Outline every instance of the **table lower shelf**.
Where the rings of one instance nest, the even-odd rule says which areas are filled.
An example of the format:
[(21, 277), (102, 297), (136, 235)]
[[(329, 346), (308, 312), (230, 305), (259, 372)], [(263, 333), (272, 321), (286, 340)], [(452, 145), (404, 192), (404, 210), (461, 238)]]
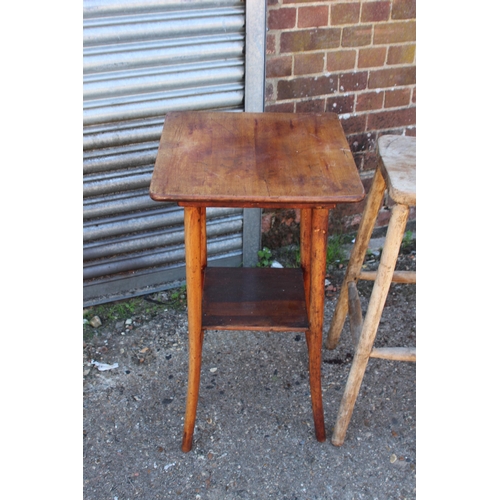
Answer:
[(239, 330), (296, 331), (306, 331), (309, 327), (304, 290), (303, 273), (300, 269), (250, 268), (206, 267), (204, 279), (202, 329)]

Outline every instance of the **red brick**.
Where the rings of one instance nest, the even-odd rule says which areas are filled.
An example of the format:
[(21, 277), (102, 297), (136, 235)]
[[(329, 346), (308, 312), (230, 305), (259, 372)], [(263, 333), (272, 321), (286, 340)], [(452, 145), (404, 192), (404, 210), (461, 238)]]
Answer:
[(275, 77), (291, 76), (292, 72), (292, 56), (283, 56), (281, 57), (274, 57), (266, 59), (266, 77), (272, 78)]
[(327, 71), (338, 71), (350, 69), (354, 69), (356, 61), (356, 50), (338, 50), (327, 53)]
[[(337, 205), (336, 209), (330, 211), (330, 217), (332, 220), (331, 229), (329, 228), (330, 234), (342, 234), (348, 232), (354, 233), (355, 229), (347, 231), (346, 228), (351, 228), (351, 222), (345, 222), (354, 217), (358, 217), (357, 214), (361, 214), (363, 210), (363, 202), (358, 203), (341, 203)], [(359, 225), (360, 220), (357, 220), (355, 226)], [(357, 164), (358, 170), (360, 166)], [(356, 161), (356, 155), (355, 157), (355, 163)]]
[(356, 111), (368, 111), (382, 108), (384, 100), (384, 92), (367, 92), (365, 93), (361, 93), (357, 95), (356, 106)]
[[(331, 210), (331, 215), (336, 221), (337, 235), (340, 232), (350, 234), (357, 232), (361, 219), (362, 213), (367, 201), (367, 195), (362, 202), (356, 203), (343, 203), (338, 205), (335, 210)], [(361, 178), (365, 192), (367, 194), (372, 183), (373, 174), (368, 178), (366, 174), (361, 176)], [(355, 155), (361, 158), (365, 157), (366, 153), (361, 155)], [(390, 216), (391, 211), (386, 210)], [(338, 221), (340, 215), (342, 221)], [(387, 217), (386, 226), (389, 218)]]
[(416, 104), (416, 86), (413, 90), (412, 99), (412, 103), (415, 104)]
[(325, 54), (322, 52), (318, 53), (310, 53), (294, 54), (294, 67), (293, 71), (294, 75), (300, 75), (320, 73), (323, 71), (324, 66)]
[[(363, 166), (362, 170), (365, 171), (375, 170), (377, 168), (378, 164), (378, 157), (376, 153), (370, 153), (365, 153), (364, 156)], [(366, 191), (368, 194), (368, 189)]]
[(391, 8), (391, 1), (377, 1), (375, 2), (371, 2), (363, 3), (362, 7), (361, 18), (361, 22), (377, 22), (390, 20), (389, 19)]
[(279, 30), (280, 29), (294, 28), (296, 20), (296, 8), (281, 8), (279, 9), (269, 10), (268, 17), (268, 21), (267, 25), (269, 30), (275, 29)]
[(351, 135), (348, 137), (348, 141), (350, 148), (353, 153), (364, 152), (376, 152), (376, 138), (375, 134), (371, 133), (363, 133), (361, 134)]
[(407, 107), (410, 103), (411, 93), (411, 89), (407, 88), (392, 90), (385, 92), (385, 99), (384, 108), (399, 107)]
[(356, 47), (370, 45), (372, 41), (372, 33), (373, 29), (372, 25), (358, 25), (360, 26), (345, 27), (342, 31), (342, 47)]
[(272, 221), (273, 213), (268, 211), (269, 210), (263, 210), (261, 217), (261, 231), (262, 233), (266, 233), (270, 231), (272, 225)]
[(299, 102), (296, 103), (296, 111), (299, 112), (313, 112), (311, 113), (324, 112), (325, 110), (325, 98), (313, 100), (309, 99), (305, 101)]
[(298, 22), (297, 26), (300, 28), (313, 27), (328, 26), (328, 20), (329, 9), (327, 5), (323, 6), (305, 7), (298, 8)]
[(355, 134), (366, 131), (367, 115), (353, 115), (345, 117), (340, 116), (341, 124), (346, 135), (349, 134)]
[(268, 248), (273, 249), (299, 242), (300, 234), (300, 228), (299, 224), (300, 218), (300, 210), (290, 209), (276, 209), (270, 210), (268, 209), (263, 212), (263, 217), (262, 244)]
[(416, 19), (416, 0), (393, 0), (392, 15), (392, 19)]
[(266, 39), (266, 54), (270, 55), (272, 54), (276, 54), (276, 38), (275, 34), (267, 34)]
[(349, 95), (340, 96), (332, 97), (328, 98), (326, 102), (326, 112), (333, 112), (339, 114), (352, 113), (354, 109), (354, 105), (355, 97), (353, 93)]
[(360, 68), (379, 67), (384, 65), (386, 58), (386, 54), (387, 48), (383, 46), (381, 47), (367, 48), (359, 49), (358, 66)]
[(415, 44), (409, 44), (403, 45), (390, 46), (388, 53), (387, 64), (391, 65), (402, 64), (411, 64), (414, 62), (415, 58), (416, 47)]
[(323, 29), (300, 30), (301, 31), (283, 32), (281, 35), (280, 53), (310, 51), (336, 48), (340, 46), (341, 32), (341, 28), (321, 28)]
[(355, 24), (359, 22), (360, 12), (360, 3), (340, 3), (331, 5), (331, 25)]
[(413, 107), (400, 110), (386, 111), (375, 113), (371, 113), (368, 115), (367, 130), (378, 130), (402, 127), (405, 127), (416, 124), (416, 108)]
[(278, 81), (277, 100), (296, 99), (320, 95), (331, 94), (337, 91), (338, 83), (338, 76), (334, 75), (329, 76), (311, 77), (301, 78), (297, 78), (293, 80), (282, 80)]
[(376, 227), (383, 227), (388, 226), (392, 212), (390, 210), (387, 206), (383, 206), (380, 210), (376, 221)]
[(368, 87), (372, 89), (397, 86), (412, 85), (416, 83), (416, 66), (408, 66), (410, 67), (405, 67), (386, 69), (371, 71), (368, 84)]
[(339, 75), (339, 91), (341, 92), (358, 91), (366, 89), (367, 85), (368, 77), (368, 72), (365, 71), (361, 72), (346, 73)]
[(374, 24), (374, 29), (373, 44), (391, 44), (415, 41), (416, 39), (416, 25), (415, 21), (399, 21), (393, 22)]
[(387, 129), (378, 131), (379, 138), (383, 136), (384, 135), (404, 135), (404, 133), (406, 129), (406, 127), (402, 126), (404, 127), (395, 127), (391, 129)]
[(266, 82), (265, 89), (265, 101), (273, 101), (274, 99), (274, 84), (271, 82)]
[[(363, 161), (364, 154), (353, 154), (353, 156), (356, 166), (357, 169), (360, 170), (362, 169)], [(341, 204), (344, 205), (348, 205), (346, 204)]]
[[(364, 207), (366, 203), (366, 195), (364, 200), (360, 202), (356, 203), (339, 203), (335, 209), (330, 211), (330, 216), (333, 220), (340, 218), (344, 219), (348, 216), (355, 216), (359, 217), (358, 224), (359, 224)], [(367, 179), (365, 176), (361, 177), (361, 181), (365, 190), (365, 194), (369, 192), (369, 187), (371, 179)], [(361, 161), (364, 155), (362, 154), (357, 154), (353, 154), (359, 170)], [(336, 229), (337, 235), (340, 231), (340, 228)], [(367, 182), (369, 184), (367, 187)], [(349, 136), (347, 139), (349, 140)]]
[(294, 111), (294, 105), (293, 101), (288, 103), (280, 103), (276, 104), (274, 103), (270, 103), (265, 105), (265, 111), (268, 112), (274, 112), (293, 113)]
[(405, 135), (407, 136), (411, 136), (415, 137), (416, 135), (416, 127), (407, 127), (405, 131)]

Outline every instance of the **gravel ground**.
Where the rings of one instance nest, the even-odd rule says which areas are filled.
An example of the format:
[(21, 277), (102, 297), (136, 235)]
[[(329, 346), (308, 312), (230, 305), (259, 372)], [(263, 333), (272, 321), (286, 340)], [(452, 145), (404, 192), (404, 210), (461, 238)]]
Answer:
[[(327, 441), (319, 444), (314, 436), (307, 370), (307, 352), (304, 334), (286, 333), (209, 331), (205, 334), (200, 392), (193, 450), (188, 454), (181, 452), (187, 371), (187, 317), (181, 288), (134, 300), (134, 308), (127, 301), (118, 305), (125, 314), (115, 319), (104, 319), (92, 337), (87, 325), (83, 353), (83, 423), (83, 494), (85, 500), (168, 499), (360, 499), (416, 499), (416, 364), (370, 359), (344, 445), (336, 448), (329, 442), (353, 353), (347, 321), (338, 347), (333, 351), (323, 350), (322, 379)], [(416, 345), (416, 286), (392, 284), (379, 330), (377, 345)], [(326, 290), (324, 338), (328, 329), (345, 268), (335, 266), (329, 273), (330, 286)], [(414, 246), (400, 256), (398, 268), (416, 269), (416, 251)], [(359, 287), (365, 309), (371, 283), (361, 283)], [(119, 366), (101, 372), (92, 361)], [(87, 312), (88, 318), (100, 310), (95, 308)], [(366, 266), (375, 267), (376, 260)]]

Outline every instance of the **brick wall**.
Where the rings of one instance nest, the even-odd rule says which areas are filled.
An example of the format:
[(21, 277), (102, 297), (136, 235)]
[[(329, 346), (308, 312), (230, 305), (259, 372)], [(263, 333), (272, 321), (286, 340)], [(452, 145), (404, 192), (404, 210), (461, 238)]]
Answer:
[[(364, 0), (358, 1), (268, 0), (266, 62), (266, 112), (334, 112), (339, 115), (366, 190), (368, 191), (376, 161), (375, 145), (378, 136), (389, 133), (416, 136), (416, 0)], [(263, 244), (272, 247), (298, 240), (298, 215), (294, 218), (291, 211), (265, 211), (263, 217)], [(343, 206), (332, 212), (332, 231), (352, 232), (357, 229), (363, 204)], [(380, 215), (379, 226), (387, 223), (388, 211), (383, 208)]]

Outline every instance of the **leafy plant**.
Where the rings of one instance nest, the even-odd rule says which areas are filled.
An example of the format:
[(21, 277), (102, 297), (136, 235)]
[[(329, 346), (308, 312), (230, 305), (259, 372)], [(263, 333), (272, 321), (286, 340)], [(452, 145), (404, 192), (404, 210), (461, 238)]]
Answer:
[(165, 308), (165, 304), (156, 301), (149, 302), (142, 297), (136, 297), (125, 300), (97, 305), (91, 306), (83, 310), (83, 329), (84, 339), (87, 343), (99, 332), (99, 328), (95, 328), (91, 326), (90, 321), (94, 316), (98, 316), (103, 326), (111, 322), (126, 320), (143, 312), (152, 313), (156, 313), (161, 311)]
[(263, 249), (258, 251), (257, 253), (259, 261), (258, 260), (257, 267), (270, 267), (272, 263), (272, 254), (269, 248), (265, 247), (263, 247)]
[(186, 285), (183, 285), (170, 293), (168, 302), (169, 306), (170, 306), (176, 309), (180, 309), (185, 307), (186, 303)]
[(136, 306), (135, 302), (130, 301), (126, 301), (128, 302), (123, 302), (115, 304), (115, 305), (110, 311), (109, 315), (115, 319), (126, 319), (135, 314)]
[(376, 257), (376, 255), (371, 248), (367, 248), (365, 255), (365, 256), (368, 260)]
[(406, 231), (403, 237), (402, 244), (401, 243), (402, 248), (406, 248), (407, 247), (412, 243), (413, 235), (412, 231)]
[(299, 267), (301, 263), (301, 258), (300, 249), (296, 249), (295, 252), (295, 267)]
[(327, 256), (326, 254), (327, 266), (335, 263), (343, 263), (346, 259), (346, 252), (344, 248), (344, 239), (345, 239), (343, 235), (336, 235), (329, 239), (327, 249)]

